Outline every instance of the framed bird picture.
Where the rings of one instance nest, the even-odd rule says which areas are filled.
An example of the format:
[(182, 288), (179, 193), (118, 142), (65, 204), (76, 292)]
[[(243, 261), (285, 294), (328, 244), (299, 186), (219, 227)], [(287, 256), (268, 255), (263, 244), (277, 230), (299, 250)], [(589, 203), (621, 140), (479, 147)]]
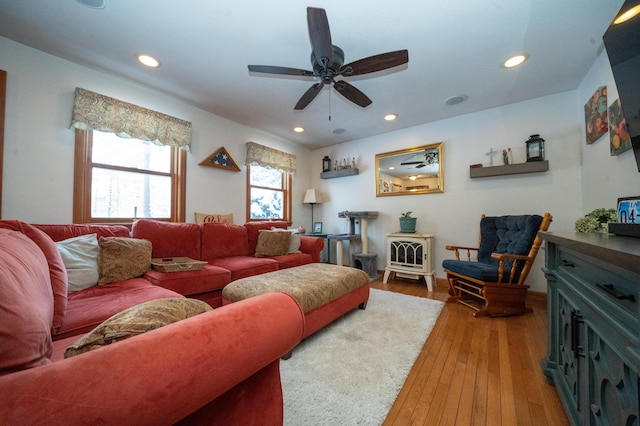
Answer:
[(198, 165), (200, 165), (218, 168), (231, 171), (239, 172), (241, 170), (224, 147), (222, 147), (216, 151), (209, 156)]

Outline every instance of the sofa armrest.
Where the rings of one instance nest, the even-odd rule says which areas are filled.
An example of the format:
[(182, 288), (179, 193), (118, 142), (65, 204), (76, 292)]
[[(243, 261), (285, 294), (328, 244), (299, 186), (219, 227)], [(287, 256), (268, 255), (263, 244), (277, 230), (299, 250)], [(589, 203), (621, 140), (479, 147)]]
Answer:
[(319, 263), (321, 259), (321, 253), (324, 247), (324, 239), (319, 237), (307, 236), (300, 236), (301, 243), (300, 247), (300, 251), (304, 253), (310, 254), (312, 257), (312, 262)]
[[(0, 424), (172, 424), (207, 406), (216, 399), (273, 363), (296, 346), (304, 334), (304, 315), (295, 299), (283, 293), (269, 293), (228, 305), (97, 350), (46, 365), (6, 375), (0, 377)], [(242, 395), (259, 403), (261, 398), (249, 386)], [(282, 395), (274, 402), (282, 404)]]

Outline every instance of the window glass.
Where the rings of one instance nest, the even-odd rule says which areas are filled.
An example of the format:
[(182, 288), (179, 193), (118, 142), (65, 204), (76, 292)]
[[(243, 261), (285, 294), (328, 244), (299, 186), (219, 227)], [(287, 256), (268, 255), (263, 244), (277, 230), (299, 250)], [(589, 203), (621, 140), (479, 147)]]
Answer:
[(287, 173), (255, 165), (248, 166), (249, 177), (248, 200), (248, 220), (282, 220), (289, 221), (290, 211), (290, 199), (289, 186), (290, 178)]
[(171, 178), (167, 176), (159, 176), (115, 170), (111, 170), (94, 167), (93, 171), (91, 213), (92, 217), (103, 218), (124, 218), (128, 217), (143, 218), (167, 218), (171, 216)]
[(92, 153), (92, 159), (93, 163), (113, 165), (129, 168), (134, 168), (169, 173), (171, 165), (171, 147), (156, 145), (150, 142), (136, 139), (129, 139), (121, 138), (111, 133), (94, 131)]

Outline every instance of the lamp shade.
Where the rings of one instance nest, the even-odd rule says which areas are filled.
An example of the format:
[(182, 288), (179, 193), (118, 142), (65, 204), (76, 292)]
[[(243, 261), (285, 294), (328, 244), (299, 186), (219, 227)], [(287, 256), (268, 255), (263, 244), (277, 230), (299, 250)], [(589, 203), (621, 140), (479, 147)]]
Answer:
[(320, 194), (318, 190), (312, 189), (308, 189), (305, 194), (303, 202), (304, 203), (312, 204), (321, 203)]

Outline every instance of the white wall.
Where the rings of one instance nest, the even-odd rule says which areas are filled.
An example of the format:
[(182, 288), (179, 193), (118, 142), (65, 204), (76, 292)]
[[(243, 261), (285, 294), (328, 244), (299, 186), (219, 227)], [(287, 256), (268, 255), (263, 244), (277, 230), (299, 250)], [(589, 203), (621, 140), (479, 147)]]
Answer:
[[(70, 223), (72, 219), (74, 144), (74, 131), (69, 129), (75, 87), (80, 87), (193, 122), (191, 152), (188, 156), (186, 206), (187, 221), (194, 222), (194, 211), (209, 213), (234, 213), (234, 223), (244, 223), (246, 218), (245, 204), (246, 190), (245, 143), (252, 141), (297, 155), (297, 167), (301, 172), (294, 177), (293, 192), (293, 222), (310, 222), (310, 210), (300, 202), (309, 184), (309, 150), (260, 131), (238, 124), (196, 108), (168, 95), (134, 84), (116, 77), (83, 67), (27, 47), (4, 38), (0, 38), (1, 67), (7, 71), (7, 98), (4, 157), (2, 219), (18, 219), (33, 223)], [(223, 145), (241, 169), (240, 173), (197, 165)]]
[[(640, 177), (631, 151), (610, 157), (608, 134), (591, 145), (585, 145), (584, 105), (600, 85), (607, 84), (609, 105), (618, 97), (607, 55), (603, 52), (588, 72), (577, 90), (553, 95), (449, 119), (314, 151), (312, 162), (312, 183), (327, 199), (317, 214), (327, 232), (347, 233), (346, 220), (337, 218), (338, 211), (376, 210), (380, 217), (369, 222), (369, 252), (378, 253), (378, 269), (384, 269), (386, 258), (385, 234), (399, 229), (398, 218), (401, 212), (411, 210), (418, 218), (417, 231), (436, 234), (435, 262), (437, 276), (443, 279), (442, 260), (453, 257), (444, 247), (449, 244), (476, 245), (479, 220), (481, 213), (491, 215), (551, 212), (554, 218), (549, 231), (573, 233), (575, 220), (598, 207), (615, 208), (618, 197), (640, 195)], [(439, 142), (444, 141), (445, 193), (375, 198), (375, 154)], [(489, 164), (485, 153), (491, 149), (512, 148), (515, 163), (526, 161), (525, 141), (533, 133), (539, 133), (546, 141), (546, 158), (550, 162), (549, 172), (474, 179), (469, 179), (469, 165), (475, 163)], [(318, 179), (323, 155), (333, 158), (356, 157), (361, 175), (327, 180)], [(542, 271), (544, 253), (540, 253), (527, 281), (533, 290), (546, 292), (546, 284)], [(354, 250), (359, 252), (359, 246), (354, 244)]]

